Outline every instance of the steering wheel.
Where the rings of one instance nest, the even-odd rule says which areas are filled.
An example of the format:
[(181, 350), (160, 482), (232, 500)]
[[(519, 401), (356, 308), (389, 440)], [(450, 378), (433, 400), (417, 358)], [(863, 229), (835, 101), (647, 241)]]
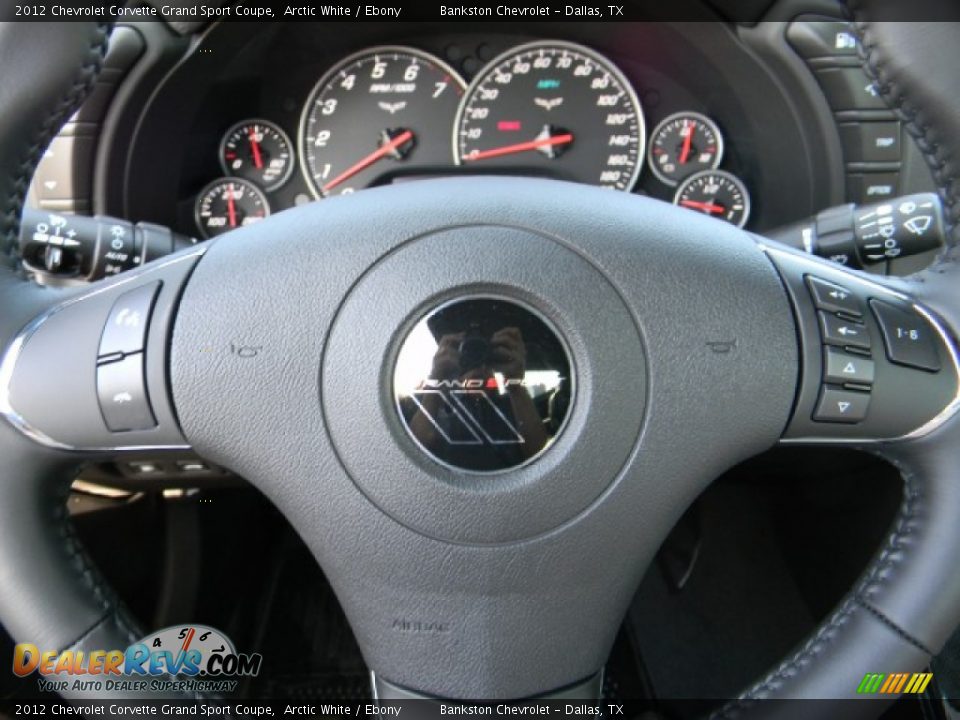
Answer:
[[(348, 616), (381, 697), (508, 698), (598, 694), (598, 677), (634, 591), (664, 537), (692, 500), (723, 470), (779, 442), (846, 444), (879, 454), (901, 470), (905, 489), (901, 510), (882, 549), (842, 602), (805, 643), (722, 713), (743, 712), (758, 698), (854, 698), (859, 681), (877, 658), (898, 671), (922, 670), (960, 621), (958, 351), (960, 299), (959, 233), (932, 268), (908, 279), (871, 277), (792, 251), (724, 223), (650, 199), (560, 182), (514, 178), (465, 178), (401, 184), (302, 206), (82, 290), (39, 287), (20, 274), (13, 239), (32, 169), (54, 133), (92, 86), (110, 29), (89, 23), (7, 25), (0, 29), (0, 179), (5, 257), (0, 274), (0, 620), (16, 641), (64, 651), (124, 647), (141, 636), (72, 535), (63, 504), (74, 471), (85, 461), (116, 457), (131, 449), (186, 447), (248, 479), (280, 509), (317, 558)], [(867, 69), (924, 151), (953, 224), (960, 216), (960, 26), (949, 23), (875, 23), (882, 2), (865, 2), (854, 11)], [(870, 339), (869, 376), (845, 389), (819, 334), (823, 315), (859, 325)], [(873, 716), (878, 706), (865, 702), (845, 711)]]

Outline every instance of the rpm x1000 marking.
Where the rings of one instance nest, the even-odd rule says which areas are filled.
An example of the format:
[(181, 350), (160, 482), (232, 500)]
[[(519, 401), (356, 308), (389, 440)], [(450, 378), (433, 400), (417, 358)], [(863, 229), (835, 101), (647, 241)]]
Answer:
[(457, 73), (440, 59), (415, 49), (404, 47), (379, 47), (368, 49), (344, 59), (322, 77), (310, 95), (305, 106), (298, 135), (299, 153), (306, 181), (316, 197), (344, 194), (403, 175), (449, 167), (451, 158), (448, 142), (449, 130), (464, 90), (464, 83)]
[(529, 43), (513, 49), (494, 59), (472, 82), (459, 109), (453, 137), (454, 154), (458, 164), (503, 171), (542, 175), (622, 190), (631, 190), (640, 172), (645, 148), (645, 129), (641, 106), (627, 78), (606, 59), (588, 48), (570, 43), (549, 41)]

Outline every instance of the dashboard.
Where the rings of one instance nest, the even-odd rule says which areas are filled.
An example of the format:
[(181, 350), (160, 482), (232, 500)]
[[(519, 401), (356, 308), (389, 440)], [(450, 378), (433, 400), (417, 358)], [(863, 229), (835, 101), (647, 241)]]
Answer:
[[(199, 237), (210, 237), (295, 205), (384, 184), (466, 173), (533, 175), (602, 186), (612, 191), (644, 194), (758, 230), (803, 216), (820, 202), (804, 148), (804, 132), (778, 84), (730, 27), (717, 24), (512, 24), (508, 34), (502, 24), (443, 24), (362, 26), (346, 37), (327, 26), (300, 23), (253, 29), (234, 23), (214, 27), (157, 91), (133, 141), (132, 167), (151, 167), (151, 174), (129, 171), (125, 203), (131, 213)], [(155, 141), (158, 134), (175, 139), (166, 146)]]
[[(122, 23), (115, 33), (104, 76), (112, 97), (90, 100), (51, 147), (73, 155), (73, 182), (47, 180), (58, 164), (45, 158), (34, 182), (35, 205), (60, 212), (97, 213), (159, 224), (202, 240), (297, 205), (380, 185), (460, 174), (529, 175), (590, 184), (671, 202), (764, 234), (847, 202), (864, 203), (933, 188), (920, 151), (883, 104), (859, 64), (855, 39), (843, 19), (809, 12), (809, 2), (789, 2), (778, 20), (753, 24), (726, 22), (554, 22), (214, 23), (193, 40), (175, 36), (157, 23)], [(881, 264), (873, 271), (908, 273), (930, 260), (919, 256)]]
[(743, 226), (749, 218), (749, 192), (737, 175), (717, 168), (723, 160), (724, 136), (715, 121), (699, 112), (682, 110), (665, 117), (651, 132), (648, 150), (643, 107), (632, 84), (609, 59), (583, 45), (559, 40), (537, 40), (509, 48), (480, 67), (469, 86), (447, 60), (409, 46), (368, 47), (334, 63), (307, 96), (296, 132), (296, 148), (283, 127), (262, 118), (243, 119), (226, 130), (218, 146), (218, 161), (226, 176), (213, 180), (198, 194), (194, 209), (198, 232), (208, 238), (267, 217), (272, 210), (266, 193), (283, 187), (298, 164), (313, 199), (352, 193), (371, 186), (457, 172), (535, 175), (594, 185), (616, 191), (632, 191), (647, 159), (650, 172), (663, 184), (676, 189), (674, 203)]

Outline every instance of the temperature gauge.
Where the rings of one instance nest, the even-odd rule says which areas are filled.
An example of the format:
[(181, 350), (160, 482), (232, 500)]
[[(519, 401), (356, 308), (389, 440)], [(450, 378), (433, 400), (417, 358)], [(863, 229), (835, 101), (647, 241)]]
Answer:
[(674, 198), (674, 204), (724, 220), (739, 227), (743, 227), (749, 218), (750, 208), (749, 193), (741, 180), (731, 173), (721, 170), (705, 170), (689, 177), (680, 185)]
[(240, 122), (229, 129), (225, 134), (220, 145), (220, 162), (225, 174), (254, 182), (268, 192), (275, 190), (284, 184), (289, 178), (294, 166), (294, 155), (289, 137), (275, 124), (261, 119), (252, 119)]
[(669, 186), (675, 186), (684, 179), (698, 172), (717, 168), (722, 160), (723, 150), (723, 139), (719, 129), (710, 118), (696, 112), (681, 112), (669, 116), (659, 123), (652, 134), (648, 159), (650, 167), (657, 178)]
[(211, 238), (234, 229), (260, 221), (270, 214), (268, 201), (264, 193), (251, 182), (238, 178), (228, 177), (216, 180), (205, 187), (197, 197), (195, 209), (195, 217), (199, 231), (206, 238)]

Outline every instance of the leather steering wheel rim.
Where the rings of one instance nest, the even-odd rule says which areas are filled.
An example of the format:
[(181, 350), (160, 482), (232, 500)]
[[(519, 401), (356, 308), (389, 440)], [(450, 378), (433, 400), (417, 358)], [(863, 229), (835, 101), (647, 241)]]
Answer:
[[(932, 433), (918, 440), (867, 446), (900, 469), (905, 490), (902, 508), (885, 544), (851, 592), (808, 641), (771, 673), (719, 713), (727, 717), (749, 711), (756, 699), (850, 697), (859, 680), (878, 658), (899, 672), (920, 671), (960, 623), (960, 577), (955, 571), (954, 550), (960, 546), (960, 523), (955, 522), (960, 497), (955, 468), (960, 466), (960, 420), (956, 415)], [(141, 635), (72, 535), (63, 502), (78, 461), (74, 455), (42, 448), (4, 422), (0, 424), (0, 455), (6, 459), (0, 477), (0, 618), (14, 639), (52, 648), (82, 650), (128, 645)], [(17, 219), (33, 169), (55, 132), (91, 89), (104, 53), (109, 27), (86, 23), (14, 24), (0, 28), (0, 65), (9, 69), (0, 88), (0, 209), (6, 257), (0, 272), (0, 344), (5, 345), (33, 316), (79, 292), (38, 287), (18, 273), (15, 250)], [(956, 42), (959, 25), (943, 23), (884, 23), (885, 1), (861, 2), (851, 8), (864, 51), (864, 67), (877, 79), (883, 95), (921, 147), (932, 170), (952, 224), (949, 245), (933, 267), (911, 278), (886, 283), (920, 300), (943, 319), (956, 336), (960, 322), (960, 80), (951, 69), (960, 66), (960, 43)], [(877, 706), (864, 702), (863, 715), (874, 715)], [(30, 83), (13, 83), (20, 76)]]

